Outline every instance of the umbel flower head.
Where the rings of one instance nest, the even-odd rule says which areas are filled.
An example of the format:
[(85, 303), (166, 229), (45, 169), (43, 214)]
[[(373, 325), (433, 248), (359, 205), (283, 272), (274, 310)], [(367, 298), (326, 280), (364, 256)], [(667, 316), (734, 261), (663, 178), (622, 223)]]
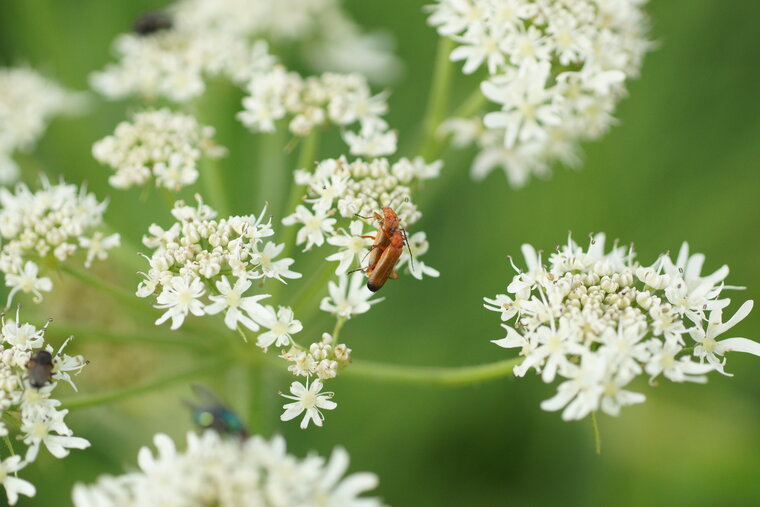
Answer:
[(292, 46), (300, 41), (304, 62), (318, 71), (330, 70), (338, 72), (358, 72), (378, 82), (386, 82), (397, 75), (400, 65), (395, 56), (390, 53), (391, 47), (383, 33), (374, 32), (368, 33), (347, 15), (340, 0), (281, 0), (274, 2), (267, 0), (181, 0), (173, 5), (172, 10), (175, 15), (178, 27), (192, 32), (217, 31), (233, 35), (238, 39), (264, 37), (280, 46)]
[(56, 115), (77, 113), (83, 109), (85, 102), (83, 94), (67, 90), (30, 68), (19, 67), (15, 68), (0, 68), (0, 184), (9, 184), (18, 180), (19, 168), (11, 157), (16, 150), (30, 151), (44, 132), (50, 120)]
[(255, 77), (248, 85), (248, 95), (243, 101), (244, 110), (237, 114), (240, 121), (254, 131), (271, 132), (275, 130), (275, 122), (284, 118), (289, 118), (289, 131), (295, 135), (304, 136), (326, 124), (344, 126), (360, 123), (360, 133), (344, 132), (344, 139), (354, 155), (380, 156), (394, 153), (396, 149), (396, 133), (389, 130), (388, 124), (380, 117), (387, 112), (387, 92), (372, 96), (367, 80), (360, 74), (339, 74), (331, 73), (304, 78), (295, 72), (290, 72), (281, 66), (276, 66), (270, 71)]
[(142, 112), (135, 115), (131, 122), (123, 122), (118, 125), (114, 133), (97, 142), (93, 147), (93, 155), (99, 162), (108, 165), (117, 172), (109, 178), (109, 183), (116, 188), (128, 188), (134, 185), (144, 185), (153, 177), (157, 186), (161, 186), (176, 191), (196, 181), (198, 176), (198, 163), (202, 156), (217, 158), (225, 154), (226, 150), (213, 142), (214, 128), (200, 125), (192, 116), (172, 112), (166, 108), (158, 110)]
[(34, 496), (36, 489), (30, 482), (17, 477), (17, 472), (34, 461), (43, 446), (55, 458), (62, 458), (68, 455), (70, 449), (85, 449), (91, 444), (83, 438), (75, 437), (64, 421), (69, 410), (59, 410), (61, 402), (53, 396), (59, 380), (68, 383), (76, 390), (71, 378), (71, 374), (77, 374), (87, 365), (82, 356), (70, 356), (62, 352), (70, 339), (66, 340), (57, 352), (45, 340), (46, 325), (39, 329), (32, 324), (20, 322), (18, 310), (14, 320), (3, 314), (0, 347), (0, 430), (0, 436), (12, 439), (27, 448), (22, 454), (13, 454), (0, 462), (0, 482), (4, 486), (10, 505), (15, 504), (19, 495)]
[(207, 431), (200, 435), (187, 433), (187, 450), (177, 450), (173, 441), (165, 434), (157, 434), (153, 439), (158, 453), (154, 453), (147, 447), (143, 447), (138, 454), (138, 470), (119, 476), (103, 476), (93, 485), (76, 484), (72, 492), (73, 502), (76, 507), (85, 507), (149, 505), (214, 505), (222, 507), (244, 506), (321, 506), (368, 507), (382, 505), (379, 499), (359, 495), (376, 487), (378, 483), (377, 475), (367, 472), (355, 473), (344, 477), (349, 463), (347, 451), (337, 447), (328, 460), (314, 454), (301, 459), (287, 453), (285, 440), (278, 436), (270, 440), (255, 436), (243, 441), (231, 438), (225, 438), (212, 431)]
[(197, 207), (188, 206), (182, 201), (177, 201), (171, 213), (177, 221), (166, 231), (155, 223), (149, 229), (150, 235), (143, 238), (143, 242), (147, 247), (155, 249), (149, 260), (150, 268), (137, 290), (138, 297), (149, 297), (157, 293), (156, 308), (167, 310), (155, 323), (159, 325), (171, 319), (171, 329), (179, 329), (188, 313), (198, 316), (223, 313), (226, 326), (234, 331), (240, 325), (254, 331), (259, 331), (259, 322), (266, 325), (271, 319), (271, 312), (260, 303), (268, 294), (247, 295), (255, 280), (272, 279), (285, 283), (285, 279), (301, 278), (300, 274), (288, 269), (294, 261), (288, 258), (274, 260), (284, 247), (264, 239), (274, 235), (270, 220), (264, 221), (266, 209), (258, 216), (233, 216), (216, 220), (216, 212), (196, 195)]
[(161, 97), (177, 102), (186, 102), (202, 94), (205, 90), (205, 78), (222, 74), (239, 84), (243, 84), (260, 71), (268, 69), (274, 63), (274, 59), (268, 52), (267, 44), (262, 41), (252, 42), (236, 34), (212, 27), (189, 27), (179, 18), (174, 20), (171, 28), (147, 35), (131, 33), (119, 35), (114, 44), (114, 51), (119, 59), (118, 63), (109, 64), (104, 70), (90, 74), (90, 84), (94, 89), (109, 99), (119, 99), (134, 95), (150, 100)]
[(107, 202), (101, 202), (83, 186), (79, 187), (61, 182), (52, 185), (44, 176), (41, 181), (43, 187), (34, 193), (24, 184), (17, 184), (15, 193), (0, 187), (0, 236), (4, 240), (0, 253), (0, 271), (4, 272), (6, 285), (11, 288), (6, 306), (10, 306), (13, 296), (19, 291), (33, 294), (36, 302), (42, 300), (42, 293), (52, 290), (52, 283), (49, 277), (40, 276), (40, 269), (44, 266), (54, 266), (67, 260), (80, 249), (86, 250), (85, 267), (89, 267), (94, 259), (105, 259), (110, 249), (120, 245), (120, 237), (118, 233), (107, 236), (95, 229), (102, 225)]
[[(420, 219), (421, 213), (411, 199), (411, 187), (424, 181), (438, 176), (442, 165), (439, 161), (427, 165), (421, 157), (411, 160), (403, 158), (392, 164), (386, 158), (379, 158), (368, 161), (357, 159), (350, 163), (344, 157), (321, 161), (313, 171), (302, 169), (295, 171), (295, 182), (306, 187), (305, 205), (298, 205), (294, 213), (282, 220), (285, 225), (301, 224), (295, 244), (305, 244), (305, 250), (328, 243), (340, 249), (326, 259), (330, 261), (338, 261), (335, 274), (344, 276), (353, 265), (358, 265), (365, 257), (371, 245), (371, 240), (363, 236), (377, 233), (377, 225), (373, 222), (369, 223), (356, 215), (369, 217), (384, 206), (393, 205), (403, 227), (411, 227)], [(429, 276), (438, 276), (438, 272), (418, 260), (417, 256), (425, 253), (428, 248), (424, 232), (416, 231), (409, 237), (409, 245), (415, 256), (413, 275), (420, 279), (423, 273)], [(341, 277), (340, 286), (330, 290), (335, 306), (339, 305), (336, 294), (345, 292), (348, 282)], [(409, 253), (405, 248), (397, 266), (409, 266)], [(368, 309), (368, 304), (364, 310), (351, 313), (362, 313)], [(371, 294), (367, 291), (364, 302)], [(345, 299), (352, 299), (350, 292)]]
[(265, 0), (181, 0), (167, 7), (169, 26), (148, 34), (130, 33), (120, 35), (113, 45), (118, 61), (91, 75), (91, 86), (108, 98), (116, 99), (137, 95), (150, 99), (161, 97), (177, 102), (186, 102), (204, 93), (206, 78), (221, 75), (242, 86), (271, 68), (275, 61), (262, 37), (287, 43), (300, 39), (309, 40), (309, 54), (319, 55), (313, 61), (327, 68), (340, 71), (369, 71), (372, 75), (388, 77), (399, 64), (381, 47), (376, 36), (365, 34), (343, 12), (338, 0), (321, 0), (317, 2), (301, 0), (283, 0), (276, 2)]
[(725, 374), (725, 354), (730, 351), (740, 351), (760, 356), (760, 344), (745, 338), (726, 335), (731, 328), (748, 315), (754, 302), (746, 301), (725, 322), (723, 314), (731, 300), (722, 296), (723, 289), (737, 289), (722, 284), (729, 271), (726, 265), (711, 274), (701, 274), (704, 258), (702, 254), (689, 255), (688, 245), (684, 242), (675, 261), (665, 253), (649, 266), (636, 262), (633, 249), (616, 245), (605, 253), (605, 236), (598, 233), (585, 251), (572, 240), (548, 257), (548, 265), (542, 264), (542, 255), (529, 245), (522, 246), (528, 268), (519, 270), (507, 287), (507, 293), (486, 300), (486, 308), (500, 313), (507, 337), (493, 342), (504, 348), (518, 348), (524, 359), (513, 371), (519, 377), (534, 369), (547, 384), (560, 379), (557, 394), (540, 405), (545, 411), (563, 410), (563, 420), (580, 419), (597, 410), (617, 416), (621, 407), (645, 401), (645, 395), (628, 390), (628, 386), (637, 376), (648, 375), (651, 384), (661, 377), (676, 382), (706, 382), (705, 374), (715, 371)]
[(511, 185), (523, 185), (531, 174), (545, 175), (554, 161), (559, 160), (569, 165), (578, 164), (577, 142), (599, 138), (614, 123), (613, 112), (620, 99), (626, 95), (625, 80), (638, 76), (644, 54), (652, 45), (645, 38), (647, 26), (641, 0), (580, 0), (569, 2), (562, 0), (439, 0), (430, 7), (429, 23), (437, 28), (440, 35), (451, 38), (459, 44), (450, 55), (451, 60), (464, 62), (463, 73), (470, 74), (484, 66), (489, 74), (480, 87), (487, 99), (500, 109), (489, 113), (482, 119), (486, 129), (477, 128), (480, 119), (458, 118), (444, 125), (444, 132), (454, 132), (460, 141), (476, 141), (481, 150), (471, 170), (475, 178), (484, 178), (494, 167), (503, 166)]

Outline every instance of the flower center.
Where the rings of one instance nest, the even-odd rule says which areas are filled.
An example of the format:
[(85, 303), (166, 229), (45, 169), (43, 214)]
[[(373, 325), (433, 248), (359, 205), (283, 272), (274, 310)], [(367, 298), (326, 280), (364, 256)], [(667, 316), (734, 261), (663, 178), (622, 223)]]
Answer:
[(302, 395), (301, 399), (301, 403), (306, 409), (310, 409), (316, 407), (316, 397), (313, 392), (307, 391)]
[(229, 307), (237, 307), (239, 304), (241, 299), (241, 295), (237, 292), (235, 291), (231, 291), (226, 297), (226, 301)]
[(287, 334), (288, 328), (287, 330), (287, 325), (281, 322), (277, 322), (272, 328), (272, 332), (277, 336), (282, 336), (286, 334)]

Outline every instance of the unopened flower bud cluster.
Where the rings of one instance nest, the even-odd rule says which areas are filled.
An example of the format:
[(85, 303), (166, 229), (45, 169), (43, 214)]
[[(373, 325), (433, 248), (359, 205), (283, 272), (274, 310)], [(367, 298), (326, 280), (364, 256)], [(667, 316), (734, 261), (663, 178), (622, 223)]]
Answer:
[(125, 189), (135, 185), (145, 185), (153, 176), (156, 185), (176, 191), (195, 182), (198, 177), (198, 164), (202, 156), (217, 158), (224, 155), (227, 151), (222, 147), (216, 145), (212, 139), (215, 131), (213, 127), (199, 125), (194, 117), (178, 113), (174, 113), (167, 109), (137, 113), (130, 122), (120, 122), (113, 134), (102, 139), (93, 145), (93, 155), (98, 161), (111, 167), (117, 172), (109, 178), (109, 182), (113, 187)]
[(652, 45), (646, 40), (647, 22), (640, 0), (621, 0), (617, 1), (583, 0), (568, 2), (561, 0), (511, 0), (503, 2), (488, 0), (438, 0), (430, 9), (429, 23), (437, 28), (440, 35), (454, 39), (458, 44), (449, 57), (454, 61), (464, 61), (463, 72), (468, 75), (485, 66), (489, 75), (480, 87), (487, 99), (501, 108), (485, 115), (484, 124), (498, 134), (478, 141), (485, 152), (473, 168), (474, 177), (483, 177), (495, 167), (503, 167), (511, 184), (519, 187), (533, 173), (546, 174), (554, 160), (572, 163), (577, 160), (577, 142), (599, 138), (614, 123), (613, 112), (620, 99), (626, 95), (625, 80), (638, 76), (644, 54)]
[(149, 259), (150, 269), (136, 291), (139, 297), (149, 297), (157, 293), (157, 308), (167, 310), (155, 323), (159, 325), (171, 318), (173, 330), (180, 327), (189, 313), (198, 316), (215, 314), (225, 311), (225, 325), (234, 330), (240, 324), (253, 331), (258, 331), (261, 323), (272, 322), (272, 311), (257, 302), (269, 296), (265, 294), (245, 296), (255, 280), (272, 278), (284, 283), (284, 278), (300, 278), (300, 274), (291, 271), (289, 267), (294, 261), (288, 258), (275, 260), (285, 246), (264, 240), (274, 234), (270, 220), (264, 220), (266, 208), (260, 216), (234, 216), (217, 220), (215, 212), (196, 195), (198, 203), (194, 208), (181, 201), (176, 202), (172, 214), (177, 221), (167, 231), (154, 223), (149, 229), (150, 234), (142, 239), (145, 246), (156, 249)]
[(156, 434), (153, 440), (157, 450), (155, 454), (146, 446), (139, 451), (138, 470), (115, 477), (108, 475), (101, 476), (94, 485), (76, 484), (72, 493), (75, 507), (145, 505), (208, 505), (231, 506), (255, 505), (266, 506), (296, 506), (327, 505), (379, 507), (382, 503), (375, 498), (358, 496), (378, 486), (378, 479), (374, 474), (365, 472), (344, 476), (348, 468), (349, 458), (345, 450), (337, 447), (328, 460), (313, 454), (301, 459), (287, 453), (285, 440), (278, 436), (269, 441), (257, 436), (243, 440), (223, 437), (213, 431), (209, 430), (200, 435), (187, 433), (187, 450), (178, 450), (171, 438), (163, 434)]
[(66, 261), (79, 250), (86, 251), (85, 267), (89, 267), (94, 259), (105, 259), (109, 249), (119, 246), (120, 238), (118, 233), (107, 236), (95, 229), (103, 224), (103, 215), (108, 203), (98, 201), (94, 194), (87, 192), (85, 188), (64, 183), (52, 184), (43, 177), (41, 189), (34, 193), (24, 184), (18, 184), (12, 192), (4, 188), (0, 189), (0, 235), (4, 241), (0, 253), (0, 269), (5, 275), (6, 286), (11, 287), (7, 307), (17, 292), (33, 293), (36, 302), (42, 299), (42, 291), (49, 291), (53, 288), (50, 278), (39, 276), (40, 268)]
[(503, 323), (507, 336), (493, 342), (504, 348), (518, 348), (524, 359), (513, 371), (521, 377), (533, 368), (547, 384), (561, 377), (556, 395), (540, 404), (544, 410), (562, 410), (564, 420), (580, 419), (597, 410), (617, 416), (621, 407), (645, 401), (644, 394), (627, 390), (627, 386), (640, 375), (648, 375), (651, 383), (662, 377), (675, 382), (706, 382), (705, 374), (712, 371), (724, 373), (725, 353), (734, 350), (760, 355), (760, 344), (741, 337), (718, 338), (747, 316), (754, 303), (747, 301), (724, 323), (723, 312), (731, 301), (720, 294), (728, 287), (722, 283), (728, 274), (727, 265), (708, 275), (701, 275), (703, 254), (690, 255), (685, 242), (674, 262), (668, 254), (661, 255), (652, 265), (646, 266), (634, 261), (634, 249), (615, 245), (609, 253), (604, 250), (605, 236), (598, 233), (585, 251), (571, 240), (548, 257), (548, 266), (542, 264), (542, 256), (529, 245), (522, 245), (528, 269), (518, 271), (507, 288), (507, 293), (486, 300), (486, 308), (501, 313)]
[(12, 158), (14, 151), (30, 151), (44, 132), (50, 120), (57, 115), (80, 112), (84, 105), (84, 95), (67, 90), (30, 68), (18, 67), (16, 68), (0, 68), (0, 184), (8, 184), (17, 181), (20, 173), (19, 168)]
[(276, 66), (268, 73), (258, 76), (249, 83), (247, 96), (243, 101), (244, 110), (238, 114), (238, 118), (253, 131), (273, 132), (276, 127), (275, 122), (288, 117), (290, 133), (300, 136), (308, 135), (313, 129), (331, 124), (343, 127), (357, 123), (361, 126), (360, 133), (346, 132), (344, 138), (351, 148), (352, 154), (372, 156), (386, 155), (396, 152), (396, 133), (388, 130), (388, 124), (380, 117), (387, 112), (386, 92), (372, 96), (366, 78), (359, 74), (344, 74), (326, 73), (319, 76), (301, 77), (298, 73), (286, 70), (283, 66)]
[[(16, 319), (2, 318), (2, 341), (0, 345), (0, 430), (0, 436), (12, 439), (15, 446), (21, 445), (26, 450), (19, 454), (13, 454), (0, 461), (0, 477), (10, 504), (15, 504), (19, 494), (33, 497), (36, 491), (33, 484), (16, 476), (17, 472), (36, 460), (42, 446), (56, 458), (65, 458), (72, 449), (86, 449), (90, 444), (87, 440), (75, 436), (64, 420), (69, 410), (59, 410), (61, 402), (53, 396), (59, 380), (65, 382), (75, 388), (70, 374), (78, 374), (87, 363), (81, 355), (72, 356), (62, 353), (68, 339), (56, 353), (51, 345), (45, 342), (46, 325), (39, 329), (32, 324), (20, 322), (17, 311)], [(28, 363), (40, 351), (47, 351), (52, 357), (52, 368), (49, 381), (40, 387), (34, 387), (30, 384)]]
[(335, 344), (332, 336), (328, 333), (323, 333), (321, 340), (310, 345), (305, 349), (294, 346), (280, 356), (292, 363), (287, 369), (296, 376), (314, 377), (324, 380), (335, 378), (339, 370), (350, 362), (351, 349), (344, 344)]

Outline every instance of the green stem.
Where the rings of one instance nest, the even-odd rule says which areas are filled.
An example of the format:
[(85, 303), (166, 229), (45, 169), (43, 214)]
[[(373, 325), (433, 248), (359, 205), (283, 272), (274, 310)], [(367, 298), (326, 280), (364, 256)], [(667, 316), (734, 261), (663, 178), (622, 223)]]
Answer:
[(9, 451), (11, 456), (15, 455), (15, 451), (12, 444), (7, 434), (3, 438), (4, 441), (6, 446)]
[(479, 87), (475, 87), (468, 97), (463, 101), (457, 109), (452, 113), (452, 117), (463, 118), (468, 118), (477, 114), (488, 102), (486, 98)]
[(340, 342), (338, 342), (339, 335), (347, 319), (344, 317), (338, 317), (332, 334), (333, 340), (336, 345)]
[(206, 158), (200, 172), (202, 184), (206, 192), (211, 205), (213, 206), (222, 218), (230, 215), (230, 207), (227, 198), (227, 193), (225, 187), (220, 165), (218, 159), (207, 157)]
[[(297, 164), (297, 168), (305, 168), (310, 169), (316, 159), (319, 139), (318, 129), (314, 128), (310, 133), (302, 142)], [(290, 226), (279, 225), (284, 228), (280, 237), (285, 245), (282, 253), (278, 258), (286, 258), (291, 257), (296, 245), (295, 244), (299, 224), (294, 224)], [(291, 183), (288, 200), (285, 208), (282, 213), (283, 217), (293, 212), (298, 204), (302, 201), (305, 191), (303, 186), (296, 184), (291, 173)], [(272, 301), (276, 301), (284, 288), (284, 284), (280, 283), (275, 283), (270, 291), (272, 295)]]
[(152, 308), (141, 301), (136, 296), (120, 287), (99, 279), (82, 270), (65, 263), (60, 263), (59, 269), (86, 284), (110, 295), (115, 299), (139, 311), (153, 313)]
[(601, 441), (599, 429), (597, 420), (596, 411), (592, 411), (591, 418), (594, 432), (595, 444), (595, 450), (597, 455), (601, 454)]
[(417, 153), (427, 160), (437, 151), (438, 142), (436, 132), (445, 115), (452, 81), (453, 67), (449, 58), (450, 54), (454, 47), (454, 41), (448, 37), (441, 37), (438, 44), (432, 82), (426, 112), (423, 123), (423, 141)]
[(166, 187), (162, 187), (158, 190), (161, 195), (161, 198), (165, 206), (167, 206), (167, 211), (171, 217), (171, 212), (174, 208), (175, 203), (177, 200), (177, 195)]
[(335, 264), (322, 261), (315, 273), (307, 280), (302, 283), (301, 288), (291, 300), (291, 307), (295, 315), (301, 322), (306, 323), (319, 311), (319, 297), (327, 291), (327, 284), (334, 274)]
[(279, 218), (284, 215), (288, 190), (292, 184), (292, 172), (287, 169), (287, 158), (284, 149), (287, 126), (278, 124), (273, 133), (258, 133), (258, 153), (257, 176), (258, 185), (253, 203), (257, 213), (264, 201), (270, 203), (270, 214), (280, 212)]
[(456, 367), (429, 367), (407, 366), (360, 361), (356, 361), (346, 368), (341, 374), (346, 376), (379, 380), (398, 383), (445, 386), (459, 386), (477, 383), (504, 377), (511, 375), (515, 366), (521, 362), (524, 358), (515, 358), (476, 366)]
[[(296, 169), (304, 169), (311, 170), (316, 159), (319, 140), (319, 131), (315, 127), (301, 142), (300, 152), (297, 161)], [(302, 201), (305, 191), (304, 187), (295, 183), (292, 171), (291, 178), (289, 195), (285, 208), (282, 212), (283, 217), (293, 213), (298, 204)], [(298, 228), (298, 223), (285, 228), (282, 237), (286, 245), (282, 255), (283, 257), (289, 257), (291, 252), (295, 246), (295, 239)]]
[(183, 333), (183, 336), (178, 336), (175, 331), (174, 337), (164, 336), (155, 329), (148, 331), (141, 329), (128, 333), (68, 324), (55, 321), (50, 329), (63, 335), (79, 338), (92, 338), (98, 341), (125, 345), (144, 344), (154, 346), (160, 346), (184, 348), (207, 353), (213, 347), (205, 341), (198, 338), (193, 334)]
[(87, 396), (77, 397), (67, 400), (61, 400), (64, 408), (71, 409), (75, 409), (121, 401), (131, 397), (152, 392), (166, 387), (173, 384), (194, 379), (221, 369), (229, 364), (228, 358), (224, 358), (202, 367), (182, 372), (136, 386), (112, 392)]
[(120, 233), (120, 246), (109, 251), (108, 259), (112, 259), (120, 263), (125, 269), (134, 272), (145, 268), (145, 261), (139, 256), (139, 252), (145, 248), (135, 244), (126, 238), (124, 234), (108, 223), (103, 223), (103, 234), (106, 236), (116, 233)]

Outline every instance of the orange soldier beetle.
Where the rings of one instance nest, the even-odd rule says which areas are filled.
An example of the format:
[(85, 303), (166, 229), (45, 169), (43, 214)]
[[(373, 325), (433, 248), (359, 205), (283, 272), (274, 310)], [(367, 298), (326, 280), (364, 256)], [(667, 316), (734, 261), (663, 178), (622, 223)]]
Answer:
[[(394, 210), (390, 207), (382, 207), (382, 215), (374, 211), (374, 218), (379, 222), (378, 230), (375, 236), (368, 235), (360, 237), (374, 240), (373, 244), (368, 255), (368, 266), (374, 266), (378, 261), (383, 251), (391, 242), (393, 236), (398, 228), (400, 220)], [(357, 214), (356, 216), (366, 219), (367, 218)]]
[(368, 255), (368, 267), (357, 269), (365, 272), (368, 277), (367, 288), (373, 292), (380, 290), (388, 278), (397, 279), (398, 277), (394, 269), (403, 251), (404, 243), (409, 248), (411, 265), (413, 270), (413, 261), (405, 230), (399, 227), (400, 220), (393, 209), (387, 206), (382, 208), (382, 215), (376, 212), (373, 214), (379, 223), (378, 230), (375, 236), (361, 236), (365, 238), (375, 239)]
[(382, 288), (388, 278), (396, 280), (398, 276), (394, 269), (403, 251), (404, 244), (406, 243), (406, 235), (401, 230), (397, 229), (393, 234), (389, 244), (383, 249), (379, 259), (374, 265), (370, 265), (366, 270), (368, 277), (367, 287), (371, 292), (376, 292)]

